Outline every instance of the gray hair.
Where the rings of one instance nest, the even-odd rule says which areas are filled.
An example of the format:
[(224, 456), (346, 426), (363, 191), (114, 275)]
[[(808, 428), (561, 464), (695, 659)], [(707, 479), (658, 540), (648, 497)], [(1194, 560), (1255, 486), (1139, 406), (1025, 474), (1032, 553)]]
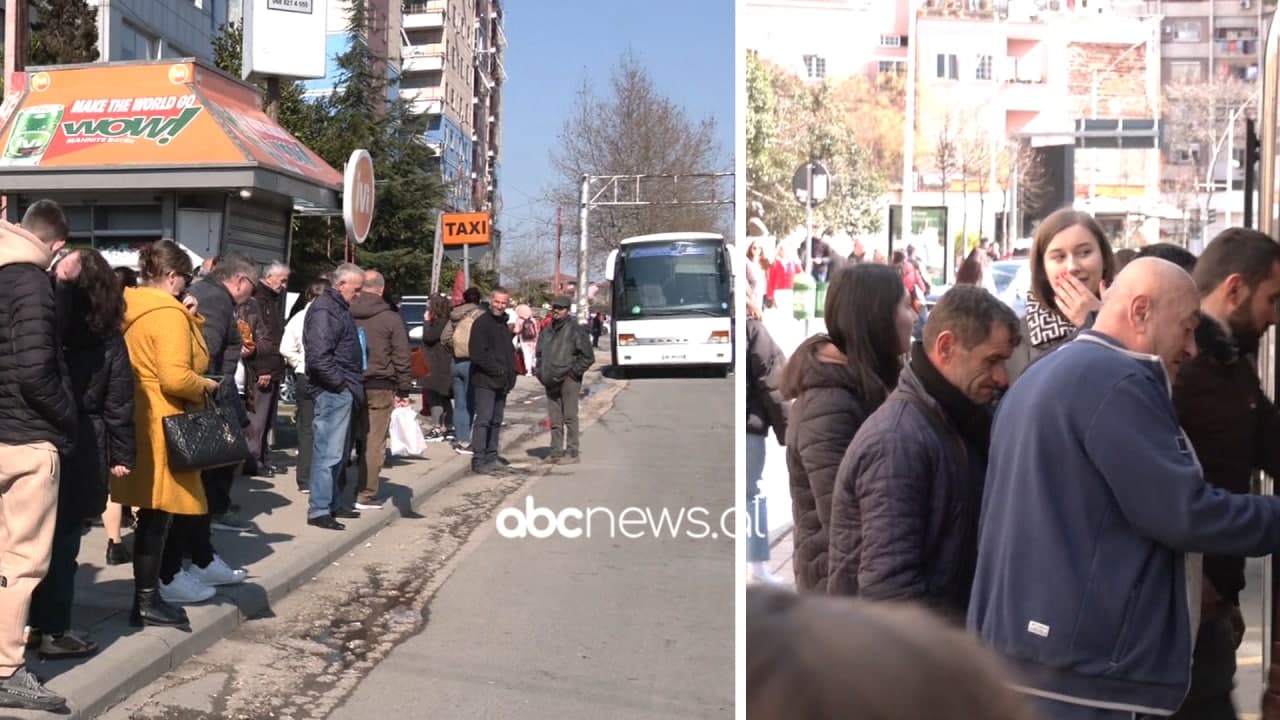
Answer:
[(363, 284), (364, 271), (359, 266), (352, 263), (343, 263), (337, 267), (333, 273), (333, 281), (334, 285), (350, 280), (357, 279)]
[(267, 267), (263, 273), (263, 276), (266, 277), (278, 274), (283, 274), (287, 275), (291, 273), (290, 268), (285, 264), (279, 261), (272, 261)]
[(250, 258), (238, 253), (233, 253), (219, 259), (218, 264), (206, 275), (212, 280), (225, 283), (240, 275), (247, 277), (252, 282), (257, 282), (259, 275), (259, 268)]

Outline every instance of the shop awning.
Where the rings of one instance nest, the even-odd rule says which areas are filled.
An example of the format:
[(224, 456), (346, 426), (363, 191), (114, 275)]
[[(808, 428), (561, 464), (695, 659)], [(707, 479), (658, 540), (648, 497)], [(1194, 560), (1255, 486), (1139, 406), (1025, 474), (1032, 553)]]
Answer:
[(197, 60), (108, 63), (30, 69), (15, 76), (0, 112), (0, 190), (22, 192), (47, 191), (164, 189), (168, 190), (233, 189), (264, 191), (290, 198), (297, 209), (307, 212), (335, 212), (341, 210), (342, 175), (261, 111), (258, 91)]

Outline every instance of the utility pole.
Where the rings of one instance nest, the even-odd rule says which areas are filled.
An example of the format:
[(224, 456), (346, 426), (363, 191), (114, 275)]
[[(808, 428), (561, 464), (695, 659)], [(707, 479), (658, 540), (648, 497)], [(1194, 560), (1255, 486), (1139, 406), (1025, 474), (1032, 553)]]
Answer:
[(560, 292), (561, 282), (562, 235), (562, 208), (557, 206), (556, 239), (555, 274), (552, 294), (557, 296)]
[(580, 194), (579, 223), (578, 284), (575, 294), (578, 303), (577, 314), (580, 323), (586, 324), (588, 315), (587, 311), (588, 299), (587, 291), (588, 265), (588, 230), (590, 202), (591, 175), (584, 174), (581, 178)]
[(266, 86), (267, 96), (265, 106), (265, 113), (272, 121), (278, 121), (278, 116), (280, 96), (280, 78), (276, 76), (269, 76), (266, 81)]

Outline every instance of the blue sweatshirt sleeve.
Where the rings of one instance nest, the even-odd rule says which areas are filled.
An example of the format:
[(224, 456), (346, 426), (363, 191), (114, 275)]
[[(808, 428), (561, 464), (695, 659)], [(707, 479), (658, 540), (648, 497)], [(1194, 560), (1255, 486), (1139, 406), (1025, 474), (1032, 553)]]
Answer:
[(1125, 518), (1141, 534), (1178, 551), (1238, 556), (1257, 556), (1280, 551), (1280, 496), (1235, 495), (1206, 484), (1190, 443), (1176, 421), (1172, 403), (1163, 389), (1149, 379), (1133, 374), (1122, 379), (1109, 390), (1096, 410), (1085, 433), (1085, 451), (1102, 474)]

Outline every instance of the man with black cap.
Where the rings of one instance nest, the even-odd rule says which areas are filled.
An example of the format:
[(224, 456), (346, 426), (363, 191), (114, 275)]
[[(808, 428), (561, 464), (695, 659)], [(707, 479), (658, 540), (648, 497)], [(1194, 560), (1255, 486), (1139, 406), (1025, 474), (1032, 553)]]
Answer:
[(536, 352), (536, 373), (547, 392), (551, 431), (551, 450), (545, 461), (552, 463), (570, 464), (579, 462), (579, 401), (582, 378), (594, 361), (594, 353), (588, 332), (570, 313), (572, 301), (568, 296), (558, 296), (552, 302), (552, 323), (539, 336)]

